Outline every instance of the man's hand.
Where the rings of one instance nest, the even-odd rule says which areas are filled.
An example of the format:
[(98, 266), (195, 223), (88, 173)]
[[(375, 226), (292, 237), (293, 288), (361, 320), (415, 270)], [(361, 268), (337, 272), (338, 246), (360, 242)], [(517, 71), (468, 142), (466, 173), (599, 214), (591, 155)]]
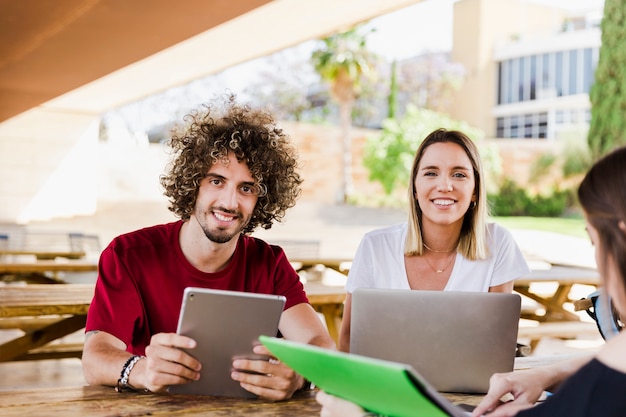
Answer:
[[(535, 371), (522, 371), (521, 372), (499, 373), (493, 375), (490, 379), (489, 391), (472, 413), (472, 417), (480, 417), (489, 411), (489, 417), (507, 417), (512, 416), (521, 410), (533, 406), (540, 397), (544, 390), (543, 386), (539, 381)], [(501, 402), (502, 397), (510, 393), (513, 397), (513, 401)]]
[(238, 358), (233, 361), (233, 366), (234, 370), (231, 374), (232, 379), (239, 382), (242, 388), (261, 397), (277, 401), (284, 400), (290, 398), (294, 392), (303, 387), (304, 383), (304, 379), (290, 368), (277, 360), (271, 354), (263, 345), (254, 346), (254, 354), (267, 356), (270, 360), (256, 359), (250, 359)]
[(136, 367), (137, 371), (131, 372), (129, 383), (134, 386), (148, 389), (153, 392), (161, 392), (166, 390), (168, 386), (183, 384), (200, 379), (201, 363), (196, 359), (182, 350), (196, 347), (196, 342), (191, 338), (173, 333), (160, 333), (152, 336), (150, 345), (146, 347), (146, 359), (139, 362)]

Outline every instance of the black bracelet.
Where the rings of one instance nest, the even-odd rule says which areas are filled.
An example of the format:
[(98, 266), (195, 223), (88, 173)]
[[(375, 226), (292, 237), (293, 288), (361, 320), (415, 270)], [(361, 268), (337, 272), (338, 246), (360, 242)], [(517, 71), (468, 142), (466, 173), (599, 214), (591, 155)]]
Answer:
[(134, 356), (130, 356), (123, 366), (121, 372), (120, 377), (117, 382), (116, 391), (118, 392), (135, 391), (137, 390), (128, 383), (130, 373), (137, 362), (146, 357), (137, 355), (132, 355)]

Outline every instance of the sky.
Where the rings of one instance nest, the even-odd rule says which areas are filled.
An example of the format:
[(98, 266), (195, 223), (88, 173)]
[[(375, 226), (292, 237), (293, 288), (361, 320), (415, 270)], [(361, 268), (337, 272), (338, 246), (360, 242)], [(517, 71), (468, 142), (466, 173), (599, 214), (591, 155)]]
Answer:
[(447, 51), (452, 48), (452, 30), (453, 6), (454, 0), (427, 0), (372, 20), (371, 25), (376, 28), (376, 32), (372, 33), (368, 38), (368, 47), (379, 55), (386, 57), (390, 60), (400, 60), (415, 56), (426, 52)]
[[(416, 4), (374, 19), (370, 22), (378, 30), (368, 37), (368, 46), (377, 53), (390, 59), (400, 60), (428, 52), (445, 51), (451, 50), (452, 46), (453, 7), (456, 0), (425, 0)], [(583, 10), (591, 8), (601, 8), (605, 0), (526, 0), (529, 2), (560, 7), (572, 10)]]

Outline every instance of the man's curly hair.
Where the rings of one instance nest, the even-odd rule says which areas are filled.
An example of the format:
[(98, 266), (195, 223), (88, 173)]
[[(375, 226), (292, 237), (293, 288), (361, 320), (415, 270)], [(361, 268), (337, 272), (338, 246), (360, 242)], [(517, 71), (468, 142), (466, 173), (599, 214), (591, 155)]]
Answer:
[(298, 166), (297, 153), (286, 134), (278, 128), (271, 114), (261, 109), (253, 109), (249, 106), (237, 104), (234, 95), (230, 94), (225, 98), (221, 112), (218, 104), (204, 104), (184, 117), (185, 125), (175, 130), (169, 142), (173, 156), (166, 173), (159, 178), (170, 203), (169, 210), (183, 220), (188, 220), (194, 210), (200, 183), (214, 163), (227, 159), (229, 154), (235, 155), (238, 161), (245, 163), (251, 172), (259, 192), (258, 199), (250, 221), (242, 232), (250, 233), (259, 225), (265, 229), (270, 229), (274, 221), (281, 221), (287, 209), (293, 207), (301, 192), (302, 179), (296, 170)]

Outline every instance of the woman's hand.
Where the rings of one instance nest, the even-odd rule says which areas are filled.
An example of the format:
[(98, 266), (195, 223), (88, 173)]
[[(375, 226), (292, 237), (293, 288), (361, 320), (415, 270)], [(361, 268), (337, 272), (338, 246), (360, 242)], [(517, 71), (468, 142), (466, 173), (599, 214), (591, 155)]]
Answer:
[(351, 402), (326, 393), (323, 391), (319, 391), (316, 395), (316, 400), (322, 407), (320, 415), (322, 417), (359, 417), (363, 416), (365, 412), (363, 408)]

